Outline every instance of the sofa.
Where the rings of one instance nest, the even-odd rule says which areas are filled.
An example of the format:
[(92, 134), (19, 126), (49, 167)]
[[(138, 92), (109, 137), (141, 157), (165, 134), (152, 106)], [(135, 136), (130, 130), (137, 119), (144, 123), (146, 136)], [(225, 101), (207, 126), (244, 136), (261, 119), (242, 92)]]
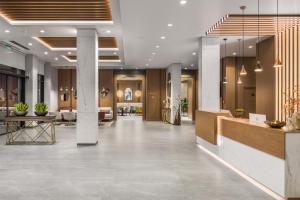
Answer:
[(113, 118), (113, 111), (112, 107), (99, 107), (98, 110), (98, 112), (104, 112), (105, 114), (104, 120), (112, 120)]

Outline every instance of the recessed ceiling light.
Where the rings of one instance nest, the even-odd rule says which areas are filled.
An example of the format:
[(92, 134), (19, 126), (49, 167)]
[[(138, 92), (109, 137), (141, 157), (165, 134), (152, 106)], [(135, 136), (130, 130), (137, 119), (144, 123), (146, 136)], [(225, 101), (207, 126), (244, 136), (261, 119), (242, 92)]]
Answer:
[(192, 67), (194, 67), (194, 64), (189, 65)]
[(10, 30), (6, 29), (5, 32), (6, 33), (10, 33)]
[(198, 53), (194, 52), (191, 54), (195, 56), (195, 55)]
[(149, 65), (150, 64), (146, 64), (147, 68)]
[(109, 34), (111, 33), (111, 30), (106, 30), (106, 33)]
[(154, 52), (152, 52), (152, 55), (156, 55), (156, 53)]
[(43, 53), (46, 55), (48, 55), (48, 52), (46, 51)]
[(235, 52), (231, 53), (235, 56), (238, 54)]
[(254, 47), (251, 45), (247, 48), (252, 49)]
[(171, 27), (173, 27), (173, 25), (174, 24), (170, 23), (166, 26)]
[(45, 30), (42, 29), (41, 31), (40, 29), (40, 33), (45, 33)]
[(161, 36), (161, 40), (162, 38), (163, 40), (167, 38), (165, 36)]
[(186, 67), (183, 69), (187, 70), (189, 68)]
[(117, 52), (112, 53), (115, 55), (117, 55)]
[(32, 43), (28, 43), (29, 47), (30, 46), (34, 45)]
[(156, 48), (160, 48), (160, 46), (158, 45), (156, 45)]
[(123, 67), (119, 68), (122, 70), (123, 70)]
[(185, 5), (187, 2), (187, 0), (180, 0), (180, 4), (183, 5)]
[(136, 67), (136, 70), (138, 70), (138, 67)]
[(57, 61), (58, 59), (58, 57), (53, 58)]
[(68, 51), (68, 55), (71, 55), (73, 53), (69, 52)]

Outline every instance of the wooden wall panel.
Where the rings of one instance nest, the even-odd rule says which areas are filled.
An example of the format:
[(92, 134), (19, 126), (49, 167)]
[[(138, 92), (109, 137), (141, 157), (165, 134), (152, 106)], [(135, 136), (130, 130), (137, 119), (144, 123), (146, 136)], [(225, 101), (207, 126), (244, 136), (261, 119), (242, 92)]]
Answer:
[(102, 91), (103, 88), (108, 89), (109, 89), (110, 92), (109, 93), (106, 97), (102, 97), (99, 92), (99, 106), (102, 107), (109, 107), (113, 108), (114, 106), (114, 93), (115, 95), (114, 86), (114, 70), (105, 69), (101, 69), (100, 71), (99, 69), (99, 91)]
[[(74, 69), (58, 69), (58, 108), (61, 109), (67, 109), (71, 110), (72, 109), (76, 109), (76, 100), (75, 96), (76, 92), (76, 70)], [(63, 97), (64, 93), (65, 94), (67, 95), (67, 99), (65, 101)]]
[(132, 91), (132, 100), (130, 101), (126, 101), (124, 100), (124, 96), (120, 98), (119, 97), (115, 97), (117, 98), (117, 103), (142, 103), (143, 101), (143, 95), (140, 97), (136, 97), (135, 94), (136, 91), (139, 90), (143, 93), (142, 80), (118, 80), (117, 83), (117, 90), (120, 90), (124, 92), (126, 88), (130, 88)]
[(261, 51), (260, 60), (263, 67), (264, 71), (260, 73), (256, 73), (256, 113), (261, 114), (266, 114), (268, 120), (274, 120), (275, 118), (275, 94), (275, 85), (276, 87), (275, 80), (275, 75), (276, 77), (274, 66), (273, 68), (275, 57), (275, 39), (274, 37), (270, 37), (260, 43), (260, 53)]
[[(291, 97), (295, 97), (299, 95), (300, 77), (299, 63), (300, 51), (299, 49), (300, 45), (300, 26), (296, 26), (285, 30), (281, 32), (277, 36), (277, 40), (278, 44), (276, 46), (276, 50), (279, 54), (279, 58), (281, 59), (283, 66), (280, 68), (276, 69), (276, 87), (275, 85), (276, 93), (276, 105), (275, 103), (276, 109), (276, 119), (281, 120), (286, 120), (287, 116), (292, 114), (284, 111), (284, 105), (287, 98)], [(294, 89), (296, 92), (292, 92)]]
[(162, 75), (166, 75), (159, 69), (147, 69), (146, 72), (146, 108), (145, 112), (146, 116), (145, 115), (147, 121), (160, 121), (162, 117), (161, 112), (162, 106), (161, 108), (162, 97), (161, 92), (162, 84), (161, 86)]

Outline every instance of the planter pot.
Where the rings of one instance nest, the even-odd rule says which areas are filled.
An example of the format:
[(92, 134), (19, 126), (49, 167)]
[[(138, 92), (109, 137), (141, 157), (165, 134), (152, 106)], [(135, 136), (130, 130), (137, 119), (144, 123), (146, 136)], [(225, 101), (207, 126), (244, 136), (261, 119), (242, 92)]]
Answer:
[(15, 115), (18, 116), (26, 116), (28, 112), (26, 111), (15, 111)]
[(35, 112), (34, 111), (35, 115), (40, 116), (46, 116), (48, 113), (48, 111), (44, 112)]

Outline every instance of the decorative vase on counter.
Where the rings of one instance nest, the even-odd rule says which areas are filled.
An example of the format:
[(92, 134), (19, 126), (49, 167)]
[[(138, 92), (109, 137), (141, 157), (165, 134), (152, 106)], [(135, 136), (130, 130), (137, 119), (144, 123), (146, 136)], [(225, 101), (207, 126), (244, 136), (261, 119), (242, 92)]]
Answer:
[(286, 120), (286, 128), (288, 131), (295, 130), (294, 126), (293, 119), (292, 117), (287, 117)]
[(295, 111), (292, 116), (292, 121), (294, 130), (300, 130), (300, 113), (296, 111)]

